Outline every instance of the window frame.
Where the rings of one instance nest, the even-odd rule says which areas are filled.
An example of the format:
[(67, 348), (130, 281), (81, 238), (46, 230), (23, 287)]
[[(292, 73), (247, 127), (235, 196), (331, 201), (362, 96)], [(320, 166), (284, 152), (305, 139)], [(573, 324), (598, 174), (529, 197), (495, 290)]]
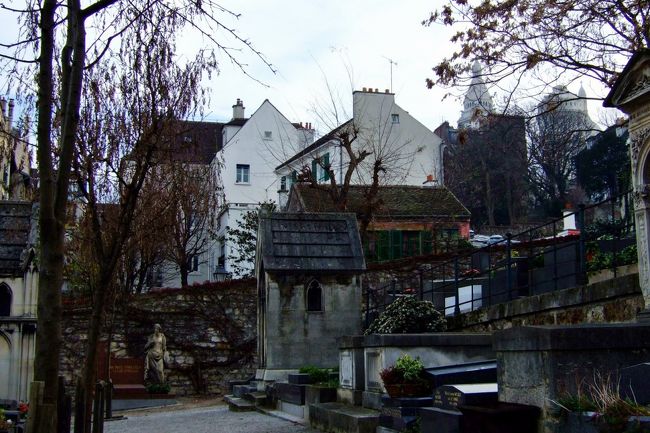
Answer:
[(235, 184), (250, 184), (250, 164), (236, 164), (236, 179)]

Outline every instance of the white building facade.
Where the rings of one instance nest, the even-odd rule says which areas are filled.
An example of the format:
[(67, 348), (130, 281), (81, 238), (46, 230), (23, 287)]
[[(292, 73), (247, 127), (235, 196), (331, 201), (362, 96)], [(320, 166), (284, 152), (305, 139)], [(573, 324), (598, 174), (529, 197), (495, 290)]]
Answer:
[[(213, 170), (219, 172), (223, 187), (224, 205), (220, 210), (217, 219), (216, 235), (217, 241), (211, 251), (209, 260), (214, 271), (213, 279), (222, 279), (228, 277), (239, 277), (243, 275), (234, 270), (232, 262), (239, 252), (229, 239), (228, 229), (241, 227), (244, 213), (257, 209), (260, 203), (276, 202), (278, 189), (280, 189), (278, 178), (274, 172), (274, 167), (298, 150), (306, 147), (313, 139), (313, 131), (310, 127), (292, 123), (269, 101), (265, 100), (249, 118), (245, 118), (245, 109), (242, 101), (238, 100), (233, 107), (233, 119), (223, 126), (222, 145), (213, 162)], [(252, 272), (254, 262), (243, 266)]]
[(323, 167), (328, 165), (335, 175), (337, 184), (342, 185), (351, 159), (341, 145), (341, 133), (357, 136), (352, 142), (352, 147), (355, 152), (366, 151), (370, 154), (354, 172), (351, 180), (352, 184), (367, 185), (372, 183), (373, 165), (379, 158), (386, 170), (381, 173), (380, 185), (421, 185), (427, 181), (436, 181), (442, 185), (441, 138), (421, 123), (395, 102), (395, 95), (387, 90), (383, 93), (376, 90), (365, 89), (353, 92), (353, 118), (338, 126), (315, 142), (297, 153), (278, 166), (275, 171), (280, 188), (278, 200), (281, 206), (285, 204), (292, 183), (296, 181), (298, 175), (303, 167), (309, 167), (320, 183), (330, 183), (329, 174)]

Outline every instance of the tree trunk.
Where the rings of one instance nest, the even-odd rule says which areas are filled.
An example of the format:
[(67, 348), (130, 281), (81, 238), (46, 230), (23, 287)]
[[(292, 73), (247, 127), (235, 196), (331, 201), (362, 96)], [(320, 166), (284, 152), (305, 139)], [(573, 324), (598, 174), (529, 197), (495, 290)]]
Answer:
[[(37, 319), (36, 348), (34, 367), (34, 380), (44, 382), (42, 403), (56, 405), (58, 390), (59, 356), (61, 340), (61, 302), (60, 289), (62, 282), (63, 252), (63, 226), (54, 213), (55, 203), (51, 153), (51, 135), (53, 94), (54, 18), (57, 5), (55, 0), (44, 0), (41, 12), (41, 47), (39, 60), (38, 95), (37, 157), (41, 180), (39, 198), (40, 204), (39, 215), (40, 247)], [(31, 429), (28, 433), (35, 433), (39, 425), (39, 418), (28, 424)], [(29, 398), (39, 405), (35, 395)], [(54, 433), (52, 430), (42, 433)], [(56, 426), (56, 421), (49, 424)]]

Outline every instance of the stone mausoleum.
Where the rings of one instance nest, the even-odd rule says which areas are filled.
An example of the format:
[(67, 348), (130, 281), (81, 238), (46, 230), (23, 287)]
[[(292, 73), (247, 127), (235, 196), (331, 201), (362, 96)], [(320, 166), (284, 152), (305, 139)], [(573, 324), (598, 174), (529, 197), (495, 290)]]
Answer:
[(288, 373), (305, 366), (336, 367), (339, 360), (338, 341), (342, 336), (359, 334), (361, 327), (361, 273), (366, 268), (355, 216), (350, 213), (275, 213), (260, 220), (256, 269), (258, 283), (258, 348), (259, 364), (258, 379), (269, 380), (286, 380)]

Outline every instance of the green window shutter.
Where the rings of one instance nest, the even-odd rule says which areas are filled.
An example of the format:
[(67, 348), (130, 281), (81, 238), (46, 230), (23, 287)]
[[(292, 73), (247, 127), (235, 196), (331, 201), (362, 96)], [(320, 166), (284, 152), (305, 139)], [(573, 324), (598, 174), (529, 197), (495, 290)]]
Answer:
[(402, 250), (402, 241), (403, 237), (402, 235), (402, 231), (398, 230), (392, 230), (390, 233), (390, 259), (397, 259), (403, 257)]
[(293, 184), (297, 182), (297, 172), (295, 169), (291, 174), (291, 183)]
[(325, 181), (329, 181), (330, 177), (329, 170), (330, 161), (329, 156), (329, 152), (322, 157), (322, 166), (324, 167), (324, 171), (323, 180)]
[(314, 181), (318, 181), (317, 170), (318, 172), (318, 163), (316, 159), (315, 159), (313, 160), (312, 161), (311, 170), (311, 174), (312, 178)]
[(431, 254), (433, 249), (432, 247), (433, 239), (432, 233), (429, 231), (423, 231), (419, 233), (421, 233), (422, 247), (422, 255)]
[(390, 240), (390, 232), (386, 231), (378, 231), (376, 237), (377, 240), (376, 245), (376, 253), (378, 261), (384, 261), (390, 259), (390, 250), (389, 246)]

